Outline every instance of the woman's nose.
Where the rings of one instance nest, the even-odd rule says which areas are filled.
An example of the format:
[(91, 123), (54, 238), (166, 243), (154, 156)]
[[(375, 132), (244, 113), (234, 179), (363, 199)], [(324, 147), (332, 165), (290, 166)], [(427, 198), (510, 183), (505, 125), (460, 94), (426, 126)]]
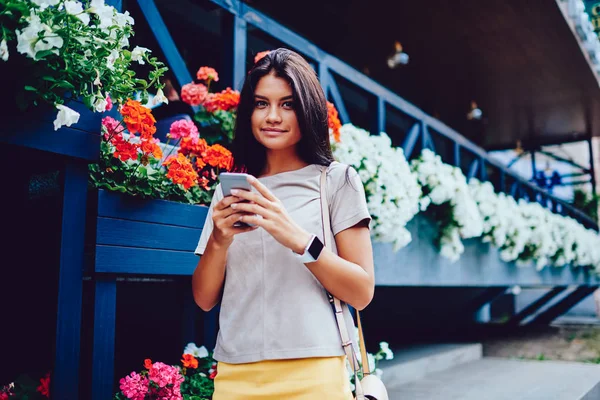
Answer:
[(270, 123), (276, 123), (281, 122), (281, 116), (277, 107), (271, 107), (268, 112), (266, 120)]

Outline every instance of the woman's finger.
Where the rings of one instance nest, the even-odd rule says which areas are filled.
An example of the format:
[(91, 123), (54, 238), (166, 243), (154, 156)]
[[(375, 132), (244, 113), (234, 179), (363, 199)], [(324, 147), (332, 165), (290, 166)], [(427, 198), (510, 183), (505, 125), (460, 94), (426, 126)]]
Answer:
[(232, 195), (241, 199), (249, 201), (258, 204), (263, 207), (267, 209), (271, 209), (273, 203), (265, 198), (265, 197), (258, 193), (254, 193), (246, 190), (242, 190), (232, 189)]
[(270, 224), (270, 221), (267, 220), (263, 218), (259, 215), (242, 215), (239, 220), (241, 222), (254, 225), (259, 226), (265, 229), (266, 229), (266, 225)]
[(223, 210), (229, 207), (231, 204), (236, 203), (242, 201), (239, 197), (233, 196), (229, 196), (225, 197), (221, 200), (215, 205), (215, 210)]
[(263, 195), (266, 199), (274, 202), (279, 200), (270, 192), (270, 191), (267, 187), (263, 185), (260, 181), (252, 176), (248, 176), (247, 180), (251, 185), (257, 189), (259, 193)]
[(271, 218), (272, 216), (271, 212), (267, 209), (258, 204), (246, 203), (236, 203), (231, 205), (231, 208), (237, 211), (245, 212), (249, 214), (256, 214), (261, 216), (264, 218)]

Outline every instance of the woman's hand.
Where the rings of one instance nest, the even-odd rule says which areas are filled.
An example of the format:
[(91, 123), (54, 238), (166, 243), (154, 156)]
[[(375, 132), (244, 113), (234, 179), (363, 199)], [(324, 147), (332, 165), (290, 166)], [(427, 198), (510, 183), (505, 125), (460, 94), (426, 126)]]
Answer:
[(281, 244), (300, 254), (304, 252), (305, 247), (309, 242), (311, 235), (298, 225), (289, 215), (286, 211), (281, 201), (276, 197), (261, 183), (255, 177), (249, 177), (248, 181), (260, 193), (256, 193), (244, 190), (232, 190), (232, 195), (240, 199), (241, 201), (248, 200), (249, 203), (238, 202), (231, 204), (231, 208), (245, 213), (238, 219), (243, 222), (255, 225), (264, 229), (276, 239)]
[(245, 199), (234, 196), (227, 196), (217, 203), (214, 208), (212, 216), (213, 224), (213, 229), (212, 233), (213, 239), (219, 246), (227, 247), (233, 242), (233, 237), (237, 234), (255, 230), (258, 227), (250, 227), (244, 226), (238, 227), (232, 226), (237, 222), (239, 222), (244, 215), (242, 211), (232, 207)]

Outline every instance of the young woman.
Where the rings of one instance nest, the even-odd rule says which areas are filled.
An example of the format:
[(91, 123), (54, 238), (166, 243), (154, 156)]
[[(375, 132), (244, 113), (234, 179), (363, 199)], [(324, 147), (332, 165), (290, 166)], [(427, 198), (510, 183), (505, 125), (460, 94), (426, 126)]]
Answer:
[[(236, 164), (247, 168), (254, 191), (238, 191), (224, 198), (219, 185), (216, 190), (196, 252), (201, 258), (193, 275), (192, 287), (195, 301), (206, 312), (221, 301), (220, 325), (214, 357), (218, 362), (214, 400), (244, 399), (281, 400), (324, 398), (331, 400), (351, 400), (345, 357), (335, 318), (325, 290), (360, 311), (370, 303), (374, 292), (374, 270), (369, 228), (370, 217), (361, 180), (354, 169), (333, 161), (329, 140), (326, 99), (315, 73), (302, 57), (286, 48), (271, 52), (257, 63), (246, 78), (237, 112), (237, 123), (233, 152)], [(319, 246), (323, 241), (319, 182), (322, 169), (327, 169), (327, 194), (330, 212), (333, 251)], [(256, 225), (252, 227), (233, 227), (239, 221)], [(347, 312), (344, 319), (351, 324), (352, 318)]]

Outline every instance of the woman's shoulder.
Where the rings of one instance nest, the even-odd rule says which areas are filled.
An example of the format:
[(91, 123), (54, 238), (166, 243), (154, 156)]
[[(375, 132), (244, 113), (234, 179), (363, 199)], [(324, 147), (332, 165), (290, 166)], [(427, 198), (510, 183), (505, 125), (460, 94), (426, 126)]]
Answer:
[(356, 170), (350, 165), (334, 161), (329, 166), (327, 169), (328, 185), (334, 190), (338, 190), (345, 184), (358, 182), (360, 179)]

